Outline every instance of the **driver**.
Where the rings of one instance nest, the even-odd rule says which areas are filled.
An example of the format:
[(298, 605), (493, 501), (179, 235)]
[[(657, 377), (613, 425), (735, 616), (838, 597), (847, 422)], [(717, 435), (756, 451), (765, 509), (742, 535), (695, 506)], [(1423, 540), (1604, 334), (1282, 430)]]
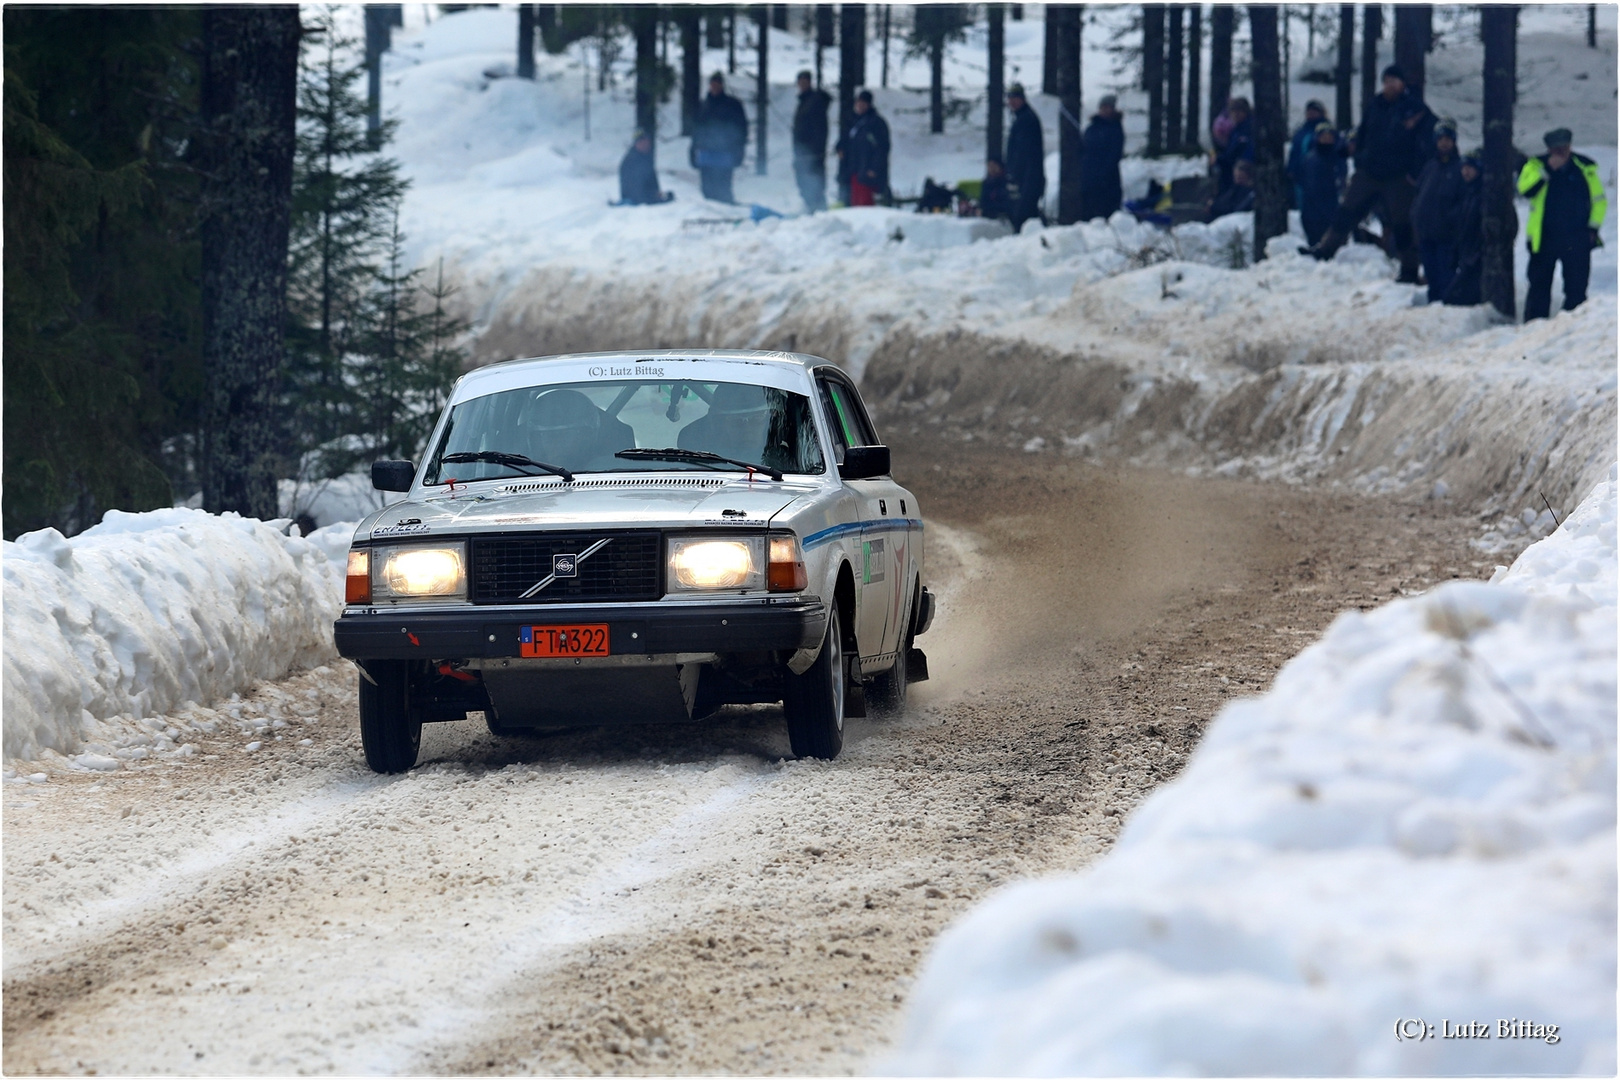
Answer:
[(765, 388), (755, 385), (723, 383), (716, 387), (707, 413), (684, 427), (677, 437), (678, 448), (706, 451), (730, 458), (769, 465), (769, 436), (774, 412), (767, 400)]
[(602, 413), (584, 394), (573, 390), (553, 390), (538, 396), (524, 411), (522, 425), (530, 446), (525, 455), (533, 459), (575, 470), (583, 470), (599, 467), (602, 440), (600, 432)]

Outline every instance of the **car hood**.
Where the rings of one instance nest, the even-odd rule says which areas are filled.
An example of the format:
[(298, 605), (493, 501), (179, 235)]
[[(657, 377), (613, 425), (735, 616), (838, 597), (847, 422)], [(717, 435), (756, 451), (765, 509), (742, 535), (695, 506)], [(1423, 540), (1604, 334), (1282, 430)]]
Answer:
[(814, 481), (749, 481), (744, 477), (682, 474), (674, 477), (582, 477), (571, 484), (547, 479), (503, 484), (484, 484), (394, 504), (364, 519), (355, 533), (356, 542), (533, 529), (672, 528), (712, 526), (763, 526), (791, 502), (821, 489)]

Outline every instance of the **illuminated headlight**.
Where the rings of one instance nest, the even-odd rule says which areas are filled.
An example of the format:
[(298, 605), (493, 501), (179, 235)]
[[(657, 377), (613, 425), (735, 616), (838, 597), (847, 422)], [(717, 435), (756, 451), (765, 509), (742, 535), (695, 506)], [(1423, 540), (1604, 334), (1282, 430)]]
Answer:
[(674, 592), (725, 590), (740, 591), (762, 590), (765, 586), (764, 537), (736, 539), (696, 538), (672, 539), (669, 545), (669, 589)]
[(465, 546), (461, 544), (441, 545), (431, 546), (407, 546), (374, 548), (371, 563), (374, 585), (374, 595), (377, 600), (433, 598), (448, 599), (462, 599), (466, 597)]

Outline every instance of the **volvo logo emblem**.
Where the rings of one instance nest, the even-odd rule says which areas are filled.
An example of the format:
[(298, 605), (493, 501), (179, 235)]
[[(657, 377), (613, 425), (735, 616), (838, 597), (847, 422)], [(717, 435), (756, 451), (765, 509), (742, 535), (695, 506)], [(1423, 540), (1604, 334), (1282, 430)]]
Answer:
[(577, 578), (578, 565), (612, 542), (610, 537), (595, 542), (577, 554), (553, 554), (553, 571), (520, 595), (520, 599), (532, 598), (560, 578)]
[(578, 557), (573, 554), (559, 554), (553, 556), (553, 577), (558, 578), (573, 578), (577, 576), (578, 564)]

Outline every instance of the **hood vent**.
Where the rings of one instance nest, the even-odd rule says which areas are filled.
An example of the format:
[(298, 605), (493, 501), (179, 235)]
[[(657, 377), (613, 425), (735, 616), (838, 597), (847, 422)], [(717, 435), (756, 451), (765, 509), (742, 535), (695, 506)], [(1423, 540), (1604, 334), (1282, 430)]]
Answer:
[(574, 489), (613, 488), (699, 489), (714, 490), (734, 481), (732, 477), (706, 476), (688, 477), (638, 478), (602, 478), (596, 479), (580, 478), (569, 484), (560, 478), (507, 484), (495, 489), (502, 494), (515, 494)]

